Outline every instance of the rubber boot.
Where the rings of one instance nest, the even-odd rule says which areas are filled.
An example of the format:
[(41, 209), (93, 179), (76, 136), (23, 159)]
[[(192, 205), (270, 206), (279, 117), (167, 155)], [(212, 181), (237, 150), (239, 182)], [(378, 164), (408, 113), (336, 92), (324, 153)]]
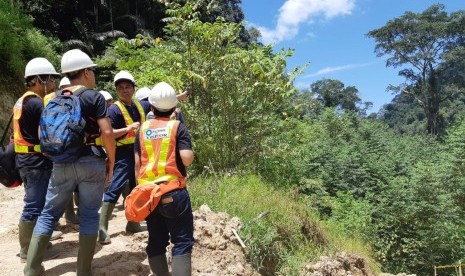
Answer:
[[(19, 225), (19, 240), (21, 249), (19, 254), (20, 260), (22, 263), (26, 263), (29, 245), (31, 240), (32, 233), (36, 223), (35, 221), (24, 221), (20, 220)], [(47, 250), (44, 257), (44, 260), (46, 260), (54, 258), (58, 256), (58, 253), (52, 250)], [(48, 241), (46, 249), (50, 249), (52, 247), (52, 243)]]
[(108, 234), (108, 222), (110, 217), (111, 217), (113, 209), (114, 209), (115, 205), (114, 203), (107, 202), (103, 202), (101, 209), (100, 216), (99, 224), (98, 241), (102, 244), (107, 244), (111, 243), (111, 240), (109, 235)]
[(154, 275), (157, 276), (168, 276), (169, 274), (168, 265), (167, 261), (166, 254), (162, 254), (164, 255), (159, 255), (148, 259), (150, 268)]
[(26, 221), (20, 220), (18, 225), (19, 233), (20, 252), (19, 255), (21, 262), (25, 263), (27, 258), (27, 254), (33, 231), (34, 227), (36, 223), (35, 221)]
[(187, 254), (183, 255), (179, 255), (173, 256), (172, 261), (172, 276), (190, 276), (191, 274), (191, 254)]
[(140, 224), (140, 223), (129, 221), (128, 221), (126, 226), (125, 231), (131, 233), (136, 233), (144, 231)]
[(66, 222), (75, 224), (79, 224), (80, 220), (79, 219), (74, 212), (74, 200), (72, 196), (65, 211), (65, 215), (64, 215)]
[(95, 251), (96, 242), (97, 238), (97, 235), (79, 235), (79, 248), (77, 260), (77, 267), (76, 276), (92, 276), (92, 262)]
[(62, 237), (63, 236), (63, 232), (62, 232), (58, 230), (54, 230), (52, 233), (50, 240), (51, 241), (57, 240), (58, 239)]
[(37, 276), (44, 272), (44, 268), (42, 265), (42, 261), (44, 260), (44, 256), (50, 239), (50, 236), (47, 235), (33, 234), (29, 246), (26, 265), (24, 269), (24, 276)]

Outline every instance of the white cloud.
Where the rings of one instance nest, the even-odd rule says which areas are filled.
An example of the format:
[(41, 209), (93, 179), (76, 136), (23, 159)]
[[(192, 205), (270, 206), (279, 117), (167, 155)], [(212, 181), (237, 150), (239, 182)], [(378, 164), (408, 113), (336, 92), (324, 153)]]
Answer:
[(318, 72), (313, 73), (303, 76), (303, 78), (307, 78), (316, 77), (324, 75), (328, 75), (328, 74), (340, 71), (346, 70), (363, 67), (371, 65), (373, 63), (366, 63), (362, 64), (349, 64), (340, 66), (332, 67), (327, 67), (317, 71)]
[(304, 23), (308, 23), (313, 21), (312, 17), (323, 15), (325, 18), (330, 19), (337, 16), (350, 14), (355, 5), (355, 0), (286, 0), (279, 10), (278, 20), (275, 29), (270, 29), (263, 27), (258, 27), (261, 33), (262, 37), (261, 39), (264, 44), (276, 43), (284, 40), (291, 39), (296, 36), (299, 30), (299, 26)]

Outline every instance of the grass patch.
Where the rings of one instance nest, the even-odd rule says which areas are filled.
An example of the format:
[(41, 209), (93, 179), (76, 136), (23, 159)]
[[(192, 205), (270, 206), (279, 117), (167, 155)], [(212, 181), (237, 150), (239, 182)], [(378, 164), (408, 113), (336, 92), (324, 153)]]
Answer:
[(239, 234), (247, 246), (246, 251), (247, 256), (252, 265), (263, 275), (274, 275), (278, 274), (293, 275), (298, 275), (304, 264), (315, 261), (322, 255), (332, 255), (337, 252), (344, 251), (357, 254), (363, 257), (375, 267), (375, 262), (370, 260), (371, 253), (368, 246), (355, 238), (347, 237), (338, 234), (337, 227), (321, 222), (316, 214), (310, 211), (305, 198), (296, 195), (290, 191), (276, 190), (262, 181), (259, 177), (252, 175), (234, 176), (198, 177), (189, 183), (189, 189), (193, 207), (198, 208), (203, 204), (208, 204), (211, 209), (217, 212), (224, 212), (240, 218), (243, 224)]

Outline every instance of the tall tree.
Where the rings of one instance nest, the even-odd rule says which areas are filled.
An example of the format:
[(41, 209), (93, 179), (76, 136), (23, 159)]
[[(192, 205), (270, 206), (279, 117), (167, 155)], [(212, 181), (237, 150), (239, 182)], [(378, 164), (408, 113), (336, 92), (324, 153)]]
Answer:
[(370, 103), (362, 103), (359, 95), (359, 91), (353, 86), (349, 86), (345, 87), (344, 83), (338, 80), (328, 79), (322, 79), (311, 84), (311, 91), (321, 100), (324, 107), (328, 107), (335, 108), (348, 111), (354, 111), (358, 112), (364, 110), (360, 106), (364, 104), (366, 108), (369, 107)]
[(399, 67), (405, 67), (399, 71), (399, 75), (405, 78), (405, 83), (399, 86), (391, 88), (399, 92), (412, 94), (424, 110), (427, 120), (427, 131), (431, 134), (437, 134), (441, 103), (452, 96), (441, 86), (442, 71), (437, 68), (442, 61), (445, 54), (463, 38), (462, 31), (457, 26), (457, 22), (463, 22), (464, 13), (461, 11), (449, 14), (444, 11), (445, 7), (441, 4), (437, 4), (430, 7), (421, 13), (407, 12), (403, 15), (387, 22), (383, 27), (370, 31), (368, 35), (376, 40), (376, 46), (375, 51), (378, 57), (388, 55), (386, 66)]

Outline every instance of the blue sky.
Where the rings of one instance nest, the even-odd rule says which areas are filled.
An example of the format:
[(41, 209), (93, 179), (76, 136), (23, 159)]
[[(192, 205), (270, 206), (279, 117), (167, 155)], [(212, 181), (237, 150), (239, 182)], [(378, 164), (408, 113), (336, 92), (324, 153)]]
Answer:
[(434, 1), (430, 0), (242, 0), (242, 6), (247, 24), (259, 28), (262, 34), (262, 43), (267, 44), (273, 44), (276, 52), (282, 49), (295, 49), (295, 55), (288, 59), (288, 70), (309, 63), (304, 73), (296, 79), (295, 85), (300, 88), (308, 88), (311, 83), (324, 78), (341, 80), (347, 86), (355, 86), (359, 91), (362, 101), (368, 101), (373, 102), (373, 107), (369, 112), (376, 112), (385, 104), (390, 102), (394, 96), (391, 91), (385, 91), (389, 84), (395, 85), (403, 83), (403, 79), (397, 75), (399, 69), (385, 66), (386, 57), (377, 57), (374, 52), (375, 41), (365, 35), (370, 31), (382, 27), (390, 20), (403, 15), (406, 11), (421, 12), (433, 4), (441, 3), (445, 5), (448, 12), (465, 9), (465, 1), (461, 0)]

